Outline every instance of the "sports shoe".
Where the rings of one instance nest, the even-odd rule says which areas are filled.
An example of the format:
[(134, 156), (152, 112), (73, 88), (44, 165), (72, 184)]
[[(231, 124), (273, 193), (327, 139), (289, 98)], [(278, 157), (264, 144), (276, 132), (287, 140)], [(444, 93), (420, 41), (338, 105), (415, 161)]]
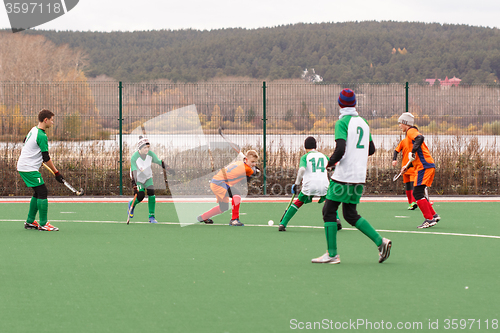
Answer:
[(24, 224), (24, 228), (27, 229), (39, 229), (39, 225), (37, 221), (32, 222), (34, 223), (29, 223), (25, 222)]
[(133, 218), (134, 214), (134, 211), (135, 207), (131, 206), (131, 202), (132, 203), (130, 200), (128, 207), (128, 216), (129, 218)]
[(231, 219), (231, 221), (229, 223), (230, 226), (243, 226), (245, 225), (238, 220), (240, 219)]
[(152, 217), (149, 217), (149, 223), (153, 223), (154, 224), (158, 223), (154, 216), (150, 216)]
[(415, 202), (411, 203), (410, 203), (408, 207), (408, 210), (416, 210), (414, 209), (418, 208), (418, 204)]
[(425, 220), (421, 225), (416, 228), (421, 229), (422, 229), (431, 227), (437, 224), (437, 221), (433, 218), (432, 220), (426, 219)]
[(378, 247), (379, 253), (379, 263), (381, 263), (385, 261), (389, 257), (391, 248), (392, 246), (392, 241), (386, 238), (383, 238), (382, 240), (382, 244)]
[(321, 263), (336, 264), (340, 263), (340, 259), (338, 253), (336, 256), (332, 257), (331, 258), (328, 252), (323, 255), (317, 258), (312, 259), (311, 262), (314, 263)]
[(440, 217), (437, 213), (433, 215), (433, 219), (437, 222), (436, 223), (440, 221)]
[(279, 225), (279, 229), (277, 230), (282, 231), (286, 231), (286, 229), (285, 225), (281, 224)]
[(50, 224), (50, 222), (47, 222), (44, 226), (40, 226), (39, 224), (38, 230), (45, 231), (59, 231), (59, 228), (55, 227)]

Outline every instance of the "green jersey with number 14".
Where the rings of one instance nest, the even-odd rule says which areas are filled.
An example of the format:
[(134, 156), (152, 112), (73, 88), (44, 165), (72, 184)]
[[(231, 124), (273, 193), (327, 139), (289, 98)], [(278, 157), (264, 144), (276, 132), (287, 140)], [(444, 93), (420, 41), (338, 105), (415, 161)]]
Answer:
[(312, 150), (301, 157), (299, 168), (303, 167), (306, 169), (302, 181), (302, 187), (301, 192), (306, 195), (322, 196), (326, 195), (329, 183), (327, 172), (326, 168), (328, 164), (328, 157), (321, 153), (314, 150)]
[(335, 125), (335, 140), (340, 139), (346, 140), (346, 146), (344, 155), (336, 167), (332, 179), (336, 181), (347, 183), (358, 184), (365, 183), (366, 178), (367, 164), (369, 148), (369, 144), (372, 140), (369, 127), (365, 119), (359, 116), (348, 115), (341, 118)]

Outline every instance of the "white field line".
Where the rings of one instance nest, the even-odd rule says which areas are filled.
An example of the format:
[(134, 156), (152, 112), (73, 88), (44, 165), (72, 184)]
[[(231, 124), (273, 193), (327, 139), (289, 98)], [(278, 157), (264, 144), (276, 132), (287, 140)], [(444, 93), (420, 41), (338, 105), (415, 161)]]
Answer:
[[(378, 232), (397, 233), (416, 234), (437, 235), (468, 237), (469, 237), (500, 239), (500, 236), (490, 235), (471, 234), (453, 233), (438, 232), (426, 231), (413, 231), (395, 230), (377, 229)], [(51, 222), (58, 223), (105, 223), (126, 224), (126, 220), (122, 221), (107, 221), (85, 220), (52, 220), (51, 218)], [(319, 229), (325, 228), (321, 226), (287, 226), (287, 228), (296, 228)], [(258, 227), (275, 228), (279, 225), (268, 226), (270, 225), (263, 225), (247, 224), (244, 226), (251, 227)], [(0, 222), (25, 222), (25, 220), (1, 219), (0, 218)], [(158, 222), (158, 224), (173, 225), (181, 225), (177, 222)], [(131, 221), (130, 224), (151, 224), (148, 222), (137, 222)], [(352, 231), (359, 229), (353, 228), (344, 228), (341, 230)], [(213, 226), (229, 226), (226, 224), (220, 224), (214, 223)], [(191, 223), (194, 224), (200, 224), (198, 223)]]
[[(128, 203), (131, 199), (131, 197), (124, 196), (114, 197), (50, 197), (48, 202), (73, 203)], [(500, 202), (500, 197), (478, 196), (458, 196), (454, 197), (446, 196), (431, 196), (431, 201), (436, 202)], [(402, 196), (392, 196), (372, 197), (369, 196), (361, 198), (361, 202), (407, 202), (407, 198)], [(261, 202), (274, 203), (289, 202), (290, 197), (246, 197), (243, 202)], [(215, 203), (216, 201), (214, 197), (185, 197), (181, 198), (176, 198), (175, 202), (189, 203), (192, 202), (194, 203), (203, 202)], [(32, 197), (0, 197), (0, 203), (29, 203)], [(156, 202), (159, 203), (173, 203), (175, 199), (163, 197), (157, 197)]]

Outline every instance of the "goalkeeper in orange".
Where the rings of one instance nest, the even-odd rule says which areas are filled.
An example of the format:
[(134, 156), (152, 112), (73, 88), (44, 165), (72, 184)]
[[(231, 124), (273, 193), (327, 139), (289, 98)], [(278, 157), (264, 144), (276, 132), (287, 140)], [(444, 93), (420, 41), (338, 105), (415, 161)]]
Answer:
[(233, 187), (236, 184), (246, 178), (256, 177), (260, 174), (260, 170), (256, 167), (259, 157), (255, 150), (249, 150), (246, 154), (242, 161), (236, 161), (221, 169), (212, 179), (210, 185), (212, 191), (215, 195), (218, 203), (218, 205), (197, 217), (198, 222), (203, 222), (206, 224), (213, 224), (211, 217), (221, 214), (229, 209), (229, 199), (231, 199), (232, 213), (231, 219), (229, 223), (230, 226), (244, 226), (244, 224), (239, 221), (239, 212), (241, 200), (241, 195), (237, 189)]

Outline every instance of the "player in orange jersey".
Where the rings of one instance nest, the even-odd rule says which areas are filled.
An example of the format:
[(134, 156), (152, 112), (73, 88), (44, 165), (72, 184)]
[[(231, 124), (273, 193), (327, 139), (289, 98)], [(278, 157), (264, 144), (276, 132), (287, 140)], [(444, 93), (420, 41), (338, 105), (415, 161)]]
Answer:
[[(405, 186), (406, 195), (408, 200), (408, 210), (415, 210), (418, 206), (414, 197), (413, 194), (414, 185), (413, 187), (415, 175), (413, 166), (409, 167), (403, 175), (403, 182)], [(407, 144), (409, 142), (406, 140), (402, 140), (398, 145), (394, 151), (392, 165), (395, 166), (397, 165), (397, 157), (398, 153), (402, 151), (402, 164), (403, 166), (407, 164), (409, 159), (407, 154), (412, 151), (412, 146)]]
[(213, 224), (213, 222), (210, 218), (216, 215), (220, 214), (229, 209), (229, 198), (231, 198), (232, 210), (232, 216), (229, 225), (234, 226), (243, 226), (244, 224), (239, 221), (239, 211), (241, 200), (241, 195), (237, 189), (232, 187), (233, 186), (247, 177), (258, 176), (259, 171), (256, 167), (259, 157), (255, 150), (249, 150), (243, 160), (234, 162), (220, 170), (213, 178), (210, 185), (212, 191), (215, 195), (219, 205), (202, 214), (197, 218), (199, 222), (203, 222), (206, 224)]
[[(435, 166), (434, 161), (427, 146), (424, 142), (424, 137), (414, 125), (414, 117), (410, 112), (405, 112), (398, 118), (399, 126), (406, 135), (404, 141), (406, 146), (412, 146), (411, 153), (415, 159), (412, 163), (415, 171), (415, 175), (413, 195), (416, 200), (418, 206), (424, 216), (425, 220), (418, 228), (420, 229), (432, 227), (440, 220), (440, 216), (435, 212), (429, 201), (425, 196), (426, 188), (431, 186), (435, 175)], [(402, 174), (406, 170), (403, 165), (401, 170)]]

